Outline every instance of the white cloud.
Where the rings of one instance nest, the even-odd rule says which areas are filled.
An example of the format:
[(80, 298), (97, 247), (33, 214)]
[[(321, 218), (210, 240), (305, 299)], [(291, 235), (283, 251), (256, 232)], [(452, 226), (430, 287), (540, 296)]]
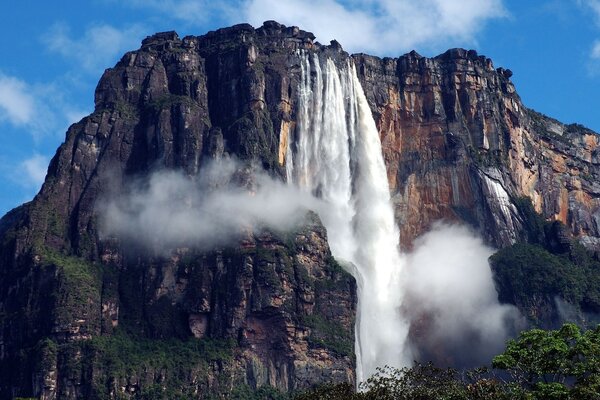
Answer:
[(49, 157), (38, 154), (34, 154), (33, 156), (25, 160), (20, 163), (18, 176), (21, 177), (20, 183), (24, 186), (30, 188), (38, 189), (44, 181), (49, 163)]
[(487, 20), (507, 16), (502, 0), (365, 0), (238, 0), (226, 3), (201, 0), (124, 0), (129, 7), (142, 8), (160, 12), (163, 16), (197, 26), (220, 20), (230, 24), (247, 22), (259, 27), (265, 20), (274, 20), (287, 25), (293, 25), (314, 33), (319, 41), (326, 43), (333, 39), (338, 40), (346, 50), (353, 52), (367, 52), (385, 55), (394, 55), (417, 47), (439, 51), (447, 47), (476, 43), (476, 37)]
[[(588, 54), (588, 60), (587, 67), (588, 73), (592, 76), (598, 76), (600, 73), (600, 40), (597, 39), (593, 42)], [(578, 5), (583, 7), (591, 12), (595, 23), (597, 27), (600, 27), (600, 0), (577, 0)]]
[(80, 72), (84, 71), (99, 74), (100, 70), (113, 64), (124, 51), (138, 47), (143, 36), (141, 27), (135, 26), (122, 30), (106, 25), (94, 26), (87, 30), (80, 39), (71, 39), (68, 27), (56, 25), (41, 39), (50, 51), (61, 55), (73, 61), (72, 66), (61, 78), (49, 83), (29, 83), (14, 77), (3, 75), (0, 71), (0, 122), (7, 122), (20, 128), (33, 136), (37, 144), (43, 136), (54, 135), (63, 136), (66, 129), (70, 124), (78, 121), (89, 112), (82, 110), (81, 104), (74, 106), (71, 99), (73, 90), (87, 80)]
[(600, 26), (600, 0), (578, 0), (578, 4), (582, 6), (587, 7), (593, 12), (595, 19), (596, 24)]
[(78, 63), (74, 69), (83, 69), (89, 72), (95, 73), (112, 66), (119, 57), (126, 51), (138, 48), (142, 39), (145, 35), (145, 29), (138, 24), (121, 30), (106, 24), (93, 26), (87, 29), (80, 38), (73, 38), (68, 26), (56, 24), (42, 37), (42, 41), (50, 51), (61, 55)]
[(15, 125), (24, 125), (30, 122), (34, 113), (34, 98), (31, 93), (31, 90), (25, 82), (14, 77), (7, 76), (0, 74), (0, 121), (6, 120)]
[(31, 135), (37, 142), (44, 137), (55, 135), (59, 132), (58, 137), (62, 136), (67, 127), (72, 123), (77, 121), (87, 114), (79, 107), (73, 107), (70, 102), (69, 90), (63, 82), (58, 81), (50, 84), (30, 83), (15, 77), (5, 75), (0, 72), (0, 123), (9, 123), (25, 134)]
[(259, 171), (255, 171), (249, 185), (240, 184), (240, 177), (249, 173), (244, 167), (231, 160), (225, 159), (203, 167), (199, 176), (191, 178), (175, 171), (158, 171), (147, 179), (128, 186), (123, 193), (109, 195), (98, 203), (102, 235), (115, 236), (125, 241), (129, 240), (154, 250), (161, 251), (187, 245), (206, 247), (227, 244), (243, 235), (249, 229), (259, 229), (263, 227), (286, 231), (302, 221), (308, 209), (317, 209), (320, 204), (318, 200), (294, 187), (274, 179)]
[(592, 48), (590, 55), (592, 59), (599, 60), (600, 60), (600, 40), (596, 40), (593, 45)]
[(231, 4), (225, 2), (206, 0), (119, 0), (118, 2), (114, 0), (104, 0), (110, 3), (125, 4), (131, 7), (141, 9), (147, 9), (160, 12), (161, 18), (169, 18), (178, 20), (191, 25), (201, 26), (219, 19), (227, 15), (239, 14), (239, 1), (230, 2)]
[(344, 3), (339, 0), (291, 0), (283, 2), (279, 0), (246, 0), (244, 4), (244, 12), (250, 23), (260, 25), (264, 20), (273, 19), (288, 25), (296, 25), (315, 34), (318, 40), (325, 42), (336, 38), (348, 51), (392, 55), (418, 47), (437, 50), (455, 44), (475, 43), (477, 35), (487, 20), (507, 16), (502, 0), (424, 0), (416, 2), (411, 0), (371, 0), (363, 2)]

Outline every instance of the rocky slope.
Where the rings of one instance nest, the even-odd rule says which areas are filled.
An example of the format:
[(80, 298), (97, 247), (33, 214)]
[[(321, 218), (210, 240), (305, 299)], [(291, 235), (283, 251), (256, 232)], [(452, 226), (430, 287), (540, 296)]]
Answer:
[[(0, 397), (87, 398), (202, 396), (208, 393), (231, 395), (233, 388), (270, 385), (285, 391), (325, 381), (353, 381), (353, 329), (356, 283), (333, 261), (322, 224), (313, 215), (295, 232), (250, 231), (242, 241), (207, 251), (188, 247), (171, 249), (168, 255), (136, 251), (115, 238), (99, 235), (98, 200), (157, 169), (176, 169), (192, 177), (214, 158), (236, 156), (243, 165), (258, 164), (279, 180), (285, 178), (285, 150), (294, 137), (297, 92), (300, 73), (298, 50), (314, 52), (343, 64), (349, 57), (335, 41), (327, 47), (315, 42), (313, 34), (269, 21), (257, 30), (246, 24), (181, 39), (173, 32), (160, 33), (144, 40), (140, 49), (126, 54), (114, 68), (106, 70), (96, 89), (94, 112), (71, 127), (51, 163), (46, 180), (36, 199), (10, 212), (0, 222)], [(567, 126), (524, 108), (510, 81), (510, 71), (494, 68), (490, 60), (458, 48), (430, 60), (413, 52), (396, 59), (381, 59), (365, 55), (352, 55), (380, 132), (404, 248), (439, 218), (472, 224), (492, 244), (501, 248), (526, 237), (527, 216), (516, 206), (518, 197), (530, 197), (537, 211), (566, 225), (567, 230), (593, 249), (598, 249), (598, 136), (579, 126)]]

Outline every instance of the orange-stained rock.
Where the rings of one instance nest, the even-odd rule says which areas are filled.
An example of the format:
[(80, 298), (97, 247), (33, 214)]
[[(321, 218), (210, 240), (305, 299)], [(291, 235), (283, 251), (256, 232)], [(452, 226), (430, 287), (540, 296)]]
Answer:
[(536, 210), (548, 218), (564, 222), (575, 236), (600, 237), (600, 186), (597, 182), (600, 176), (597, 134), (579, 125), (566, 125), (527, 108), (523, 105), (510, 79), (511, 73), (501, 68), (495, 70), (491, 61), (471, 50), (454, 49), (434, 58), (426, 58), (412, 52), (396, 59), (374, 57), (362, 54), (353, 56), (364, 89), (378, 126), (403, 246), (407, 247), (436, 220), (461, 221), (471, 224), (481, 232), (490, 243), (502, 247), (521, 237), (521, 217), (515, 207), (509, 204), (502, 213), (503, 198), (530, 197)]

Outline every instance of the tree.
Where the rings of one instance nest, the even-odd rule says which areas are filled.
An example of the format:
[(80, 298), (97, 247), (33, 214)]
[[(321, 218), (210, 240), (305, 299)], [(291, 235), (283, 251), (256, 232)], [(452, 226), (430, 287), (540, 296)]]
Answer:
[[(520, 386), (531, 392), (534, 398), (545, 399), (598, 399), (600, 395), (600, 326), (593, 330), (588, 330), (584, 334), (576, 324), (565, 324), (558, 330), (546, 330), (535, 329), (522, 332), (517, 340), (509, 340), (505, 352), (493, 358), (492, 364), (494, 368), (507, 371)], [(578, 397), (573, 397), (576, 392)]]
[[(600, 326), (582, 333), (579, 327), (574, 324), (566, 324), (558, 330), (548, 330), (534, 329), (522, 332), (517, 340), (510, 340), (504, 352), (493, 359), (492, 365), (497, 371), (482, 368), (460, 372), (451, 368), (439, 368), (431, 364), (416, 364), (411, 368), (383, 368), (361, 385), (362, 392), (356, 393), (350, 384), (326, 385), (300, 395), (296, 400), (593, 400), (600, 400)], [(511, 377), (507, 380), (498, 378), (506, 373)]]

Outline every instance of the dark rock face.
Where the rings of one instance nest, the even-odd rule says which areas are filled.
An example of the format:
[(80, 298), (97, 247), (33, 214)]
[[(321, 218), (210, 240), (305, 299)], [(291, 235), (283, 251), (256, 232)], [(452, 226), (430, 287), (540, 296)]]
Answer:
[[(233, 387), (270, 385), (285, 391), (327, 381), (353, 381), (355, 282), (331, 257), (324, 228), (313, 216), (295, 232), (283, 234), (266, 231), (249, 232), (242, 242), (204, 252), (193, 248), (174, 248), (168, 256), (136, 252), (119, 244), (118, 238), (100, 238), (96, 201), (133, 180), (160, 169), (175, 169), (194, 177), (211, 159), (234, 156), (244, 163), (258, 164), (275, 177), (283, 179), (287, 144), (293, 137), (300, 70), (298, 50), (317, 52), (343, 64), (349, 57), (337, 42), (322, 47), (310, 33), (271, 21), (256, 29), (246, 24), (181, 39), (172, 31), (145, 38), (140, 49), (126, 54), (115, 67), (106, 71), (96, 88), (94, 113), (71, 126), (50, 165), (47, 180), (34, 200), (14, 210), (0, 220), (0, 398), (34, 395), (43, 398), (130, 398), (154, 394), (201, 397), (209, 393), (228, 394)], [(438, 218), (466, 222), (478, 229), (491, 244), (502, 247), (524, 237), (525, 218), (513, 204), (518, 197), (530, 197), (536, 209), (548, 218), (561, 221), (591, 249), (599, 246), (600, 227), (597, 135), (577, 125), (567, 126), (523, 107), (505, 70), (495, 70), (491, 61), (471, 51), (455, 49), (435, 58), (424, 58), (413, 52), (396, 59), (352, 55), (379, 128), (403, 246), (407, 247)], [(176, 367), (165, 354), (184, 354)]]
[[(243, 242), (205, 252), (189, 248), (173, 249), (169, 256), (136, 252), (120, 245), (117, 238), (99, 239), (97, 200), (130, 181), (159, 169), (175, 169), (193, 177), (209, 160), (234, 155), (243, 163), (257, 163), (277, 178), (282, 176), (281, 143), (290, 129), (295, 91), (296, 48), (313, 49), (312, 34), (271, 22), (256, 30), (246, 24), (180, 40), (174, 32), (160, 33), (144, 40), (140, 50), (126, 54), (114, 68), (107, 70), (97, 86), (95, 112), (69, 128), (66, 140), (51, 162), (47, 179), (36, 199), (5, 216), (0, 223), (0, 398), (35, 395), (44, 398), (143, 397), (151, 391), (199, 397), (210, 394), (230, 393), (232, 388), (247, 385), (250, 389), (267, 385), (286, 391), (323, 382), (354, 382), (354, 338), (355, 282), (331, 257), (324, 228), (315, 216), (295, 232), (279, 235), (267, 231), (249, 232)], [(159, 361), (173, 339), (185, 349), (197, 342), (230, 350), (219, 357), (187, 360), (184, 369)], [(143, 351), (135, 347), (149, 340)], [(129, 350), (133, 359), (121, 356)], [(117, 368), (121, 361), (130, 368)]]

